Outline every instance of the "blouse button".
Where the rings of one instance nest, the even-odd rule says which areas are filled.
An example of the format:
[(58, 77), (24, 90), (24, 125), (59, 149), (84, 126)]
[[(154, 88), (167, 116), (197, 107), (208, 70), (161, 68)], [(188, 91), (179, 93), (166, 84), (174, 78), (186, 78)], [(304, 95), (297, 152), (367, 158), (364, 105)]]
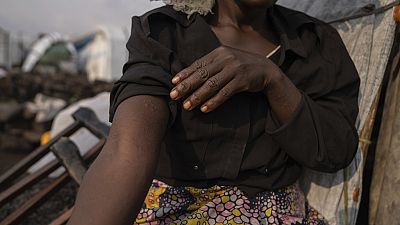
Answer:
[(198, 170), (199, 168), (199, 166), (198, 165), (194, 165), (193, 168), (194, 170)]

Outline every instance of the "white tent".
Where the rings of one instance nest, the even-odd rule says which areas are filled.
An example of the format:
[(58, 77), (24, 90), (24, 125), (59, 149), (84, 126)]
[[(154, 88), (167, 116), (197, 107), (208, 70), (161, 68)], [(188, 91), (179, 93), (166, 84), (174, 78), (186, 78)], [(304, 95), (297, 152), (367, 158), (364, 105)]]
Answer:
[(66, 47), (69, 51), (73, 57), (76, 57), (76, 52), (75, 48), (72, 44), (67, 38), (56, 32), (54, 32), (45, 35), (37, 41), (36, 42), (33, 46), (30, 52), (24, 62), (22, 66), (22, 71), (25, 72), (30, 72), (50, 47), (57, 43), (64, 42)]
[(101, 26), (97, 30), (95, 36), (92, 42), (88, 44), (85, 48), (80, 54), (80, 58), (84, 58), (86, 62), (86, 69), (88, 76), (89, 81), (101, 80), (108, 82), (114, 81), (119, 79), (122, 74), (122, 68), (123, 64), (127, 61), (128, 57), (128, 53), (125, 46), (127, 41), (130, 35), (122, 29), (106, 27)]

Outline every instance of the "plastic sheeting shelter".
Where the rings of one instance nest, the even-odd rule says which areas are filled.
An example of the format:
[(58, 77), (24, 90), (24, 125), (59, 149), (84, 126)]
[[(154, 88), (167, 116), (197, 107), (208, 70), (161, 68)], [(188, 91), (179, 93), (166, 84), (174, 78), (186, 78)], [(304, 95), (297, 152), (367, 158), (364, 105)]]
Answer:
[[(69, 40), (58, 33), (54, 31), (54, 33), (47, 34), (38, 40), (33, 46), (30, 52), (24, 62), (22, 66), (22, 72), (30, 72), (35, 66), (39, 61), (50, 62), (54, 63), (56, 60), (61, 61), (70, 58), (72, 59), (76, 57), (76, 52), (75, 48)], [(51, 55), (45, 55), (49, 53)]]
[(88, 75), (88, 80), (91, 81), (100, 80), (108, 82), (114, 81), (119, 79), (122, 74), (122, 68), (123, 64), (127, 61), (128, 57), (128, 53), (125, 46), (127, 41), (130, 35), (122, 29), (105, 27), (99, 27), (92, 41), (84, 48), (80, 54), (80, 58), (84, 58), (86, 62), (86, 71)]
[[(358, 70), (361, 79), (360, 96), (359, 101), (360, 111), (357, 126), (359, 132), (363, 130), (375, 99), (378, 95), (393, 43), (395, 30), (395, 23), (393, 19), (393, 8), (380, 11), (379, 13), (335, 23), (332, 24), (339, 32)], [(360, 148), (356, 156), (351, 165), (347, 168), (334, 174), (327, 174), (309, 170), (304, 173), (302, 180), (302, 185), (310, 204), (318, 210), (333, 225), (338, 224), (342, 225), (355, 224), (359, 207), (359, 194), (362, 189), (362, 184), (363, 166), (365, 158)], [(329, 0), (304, 0), (300, 1), (288, 0), (279, 0), (277, 3), (301, 11), (327, 22), (364, 12), (369, 9), (378, 8), (388, 5), (394, 2), (393, 0), (339, 0), (335, 1)]]

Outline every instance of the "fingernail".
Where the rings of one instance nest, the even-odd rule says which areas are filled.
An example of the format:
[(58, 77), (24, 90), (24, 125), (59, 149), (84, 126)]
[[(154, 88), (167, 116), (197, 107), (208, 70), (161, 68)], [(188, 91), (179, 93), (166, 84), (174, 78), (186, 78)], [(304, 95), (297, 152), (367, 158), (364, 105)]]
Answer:
[(187, 110), (189, 110), (191, 106), (191, 102), (190, 101), (186, 101), (183, 106), (185, 106), (183, 107)]
[(173, 99), (174, 99), (178, 96), (178, 92), (175, 90), (174, 90), (170, 93), (170, 97)]
[(202, 106), (201, 109), (202, 112), (207, 112), (208, 108), (207, 106)]
[(180, 81), (180, 77), (175, 77), (172, 79), (172, 83), (175, 84), (179, 82)]

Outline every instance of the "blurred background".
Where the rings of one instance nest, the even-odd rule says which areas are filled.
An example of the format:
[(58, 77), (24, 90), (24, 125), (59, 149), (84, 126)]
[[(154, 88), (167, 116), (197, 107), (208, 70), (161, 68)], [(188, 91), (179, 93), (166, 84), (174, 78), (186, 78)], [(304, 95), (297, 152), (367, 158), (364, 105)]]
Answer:
[[(152, 2), (145, 0), (94, 0), (90, 1), (72, 0), (67, 1), (41, 0), (0, 0), (0, 175), (29, 155), (37, 148), (46, 144), (53, 137), (73, 122), (71, 113), (83, 105), (91, 108), (102, 121), (108, 121), (107, 117), (109, 94), (112, 84), (122, 73), (122, 66), (128, 57), (125, 45), (130, 34), (131, 16), (140, 15), (153, 8), (163, 5), (160, 1)], [(37, 192), (41, 191), (64, 171), (58, 170), (49, 177), (43, 175), (44, 180), (28, 188), (30, 190), (13, 192), (20, 197), (11, 202), (4, 198), (6, 185), (3, 179), (0, 185), (0, 224), (48, 224), (73, 203), (76, 188), (71, 181), (46, 203), (40, 207), (33, 206), (35, 212), (23, 220), (18, 219), (10, 223), (1, 221), (17, 209)], [(84, 144), (78, 145), (81, 151), (86, 152), (99, 140), (85, 129), (80, 129), (71, 139)], [(33, 174), (54, 160), (54, 156), (50, 153), (33, 165), (26, 174)]]
[[(127, 58), (125, 44), (130, 33), (130, 18), (134, 15), (140, 15), (151, 9), (163, 4), (159, 2), (151, 2), (147, 0), (103, 0), (83, 1), (75, 0), (65, 1), (43, 0), (27, 0), (23, 1), (1, 0), (0, 17), (0, 120), (0, 174), (10, 166), (21, 152), (28, 151), (39, 144), (39, 138), (49, 127), (56, 111), (82, 98), (90, 97), (100, 92), (109, 90), (109, 84), (121, 75), (122, 66)], [(21, 131), (32, 119), (37, 122), (29, 131)], [(30, 118), (39, 111), (42, 111), (43, 118)], [(32, 103), (28, 113), (25, 106), (28, 102)], [(3, 154), (10, 154), (11, 160)], [(40, 100), (42, 105), (37, 105)], [(46, 107), (49, 112), (44, 112)], [(44, 106), (46, 99), (48, 104)]]

